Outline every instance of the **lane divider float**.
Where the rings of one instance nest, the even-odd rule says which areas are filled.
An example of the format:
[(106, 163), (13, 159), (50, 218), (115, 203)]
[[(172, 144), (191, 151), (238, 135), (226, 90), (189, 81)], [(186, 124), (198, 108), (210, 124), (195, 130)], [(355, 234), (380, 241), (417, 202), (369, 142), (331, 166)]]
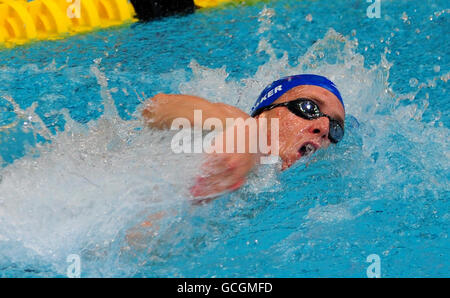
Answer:
[(213, 7), (232, 2), (242, 2), (242, 0), (34, 0), (30, 1), (24, 0), (0, 0), (0, 47), (12, 47), (34, 41), (58, 39), (84, 32), (132, 23), (139, 21), (147, 21), (165, 16), (181, 13), (191, 13), (197, 8)]

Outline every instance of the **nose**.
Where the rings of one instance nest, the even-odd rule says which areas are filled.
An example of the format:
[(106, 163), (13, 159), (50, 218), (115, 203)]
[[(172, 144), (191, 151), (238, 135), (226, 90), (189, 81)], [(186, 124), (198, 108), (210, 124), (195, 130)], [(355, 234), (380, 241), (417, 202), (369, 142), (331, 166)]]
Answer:
[(309, 128), (309, 132), (314, 135), (318, 136), (322, 141), (322, 142), (326, 141), (330, 142), (328, 138), (329, 132), (329, 119), (326, 117), (322, 117), (311, 121), (311, 124)]

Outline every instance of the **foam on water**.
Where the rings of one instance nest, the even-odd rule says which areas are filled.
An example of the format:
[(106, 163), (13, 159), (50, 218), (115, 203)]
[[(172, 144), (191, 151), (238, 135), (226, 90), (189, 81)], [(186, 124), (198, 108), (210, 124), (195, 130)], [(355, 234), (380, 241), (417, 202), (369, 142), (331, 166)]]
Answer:
[[(218, 242), (232, 241), (245, 227), (253, 226), (269, 207), (288, 209), (292, 216), (286, 217), (285, 224), (295, 227), (295, 232), (264, 252), (263, 257), (275, 250), (287, 261), (303, 250), (301, 260), (308, 260), (315, 237), (325, 236), (336, 223), (355, 220), (374, 211), (367, 202), (379, 200), (421, 200), (430, 205), (442, 199), (442, 193), (448, 193), (449, 152), (448, 148), (449, 131), (437, 121), (429, 123), (420, 120), (427, 106), (426, 99), (416, 98), (416, 94), (394, 94), (388, 83), (390, 64), (382, 54), (380, 63), (369, 68), (364, 67), (364, 56), (355, 52), (359, 41), (343, 36), (331, 29), (324, 37), (313, 44), (294, 66), (290, 64), (287, 53), (280, 57), (276, 56), (269, 41), (261, 37), (257, 52), (266, 52), (269, 58), (252, 76), (240, 80), (230, 79), (226, 68), (212, 69), (191, 60), (192, 78), (187, 80), (183, 69), (163, 74), (165, 80), (182, 80), (178, 86), (178, 92), (202, 96), (216, 102), (226, 102), (248, 111), (261, 90), (272, 81), (286, 75), (309, 72), (325, 75), (337, 84), (345, 101), (348, 116), (346, 136), (343, 143), (319, 153), (309, 161), (300, 163), (280, 176), (274, 166), (266, 166), (252, 173), (248, 184), (241, 190), (207, 206), (195, 208), (191, 205), (188, 191), (202, 159), (201, 155), (172, 154), (170, 147), (172, 132), (153, 131), (144, 127), (137, 111), (132, 120), (122, 120), (115, 109), (114, 94), (108, 87), (108, 77), (101, 70), (101, 60), (96, 60), (90, 67), (90, 72), (95, 75), (104, 106), (104, 114), (84, 125), (74, 121), (67, 111), (52, 111), (63, 115), (66, 123), (63, 131), (53, 133), (48, 130), (35, 112), (36, 105), (22, 110), (12, 97), (5, 97), (16, 116), (15, 124), (9, 131), (11, 135), (28, 136), (30, 144), (26, 156), (5, 165), (0, 171), (0, 276), (14, 274), (35, 276), (64, 275), (67, 266), (66, 255), (79, 253), (83, 261), (83, 276), (185, 275), (201, 261), (193, 259), (186, 268), (171, 259), (189, 258), (213, 251)], [(146, 237), (139, 249), (129, 243), (127, 234), (150, 216), (160, 212), (164, 214), (153, 237)], [(57, 73), (61, 68), (54, 64), (42, 70), (33, 65), (27, 65), (27, 71)], [(310, 195), (318, 189), (318, 199), (308, 211)], [(263, 22), (260, 31), (264, 33), (271, 22)], [(266, 10), (261, 17), (269, 16), (275, 12)], [(333, 201), (334, 191), (339, 192), (339, 198)], [(205, 269), (205, 275), (212, 276), (211, 269)], [(77, 70), (66, 69), (66, 74)], [(399, 194), (398, 185), (404, 186)], [(354, 188), (360, 189), (355, 197)], [(428, 88), (420, 84), (416, 88)], [(281, 261), (273, 256), (273, 262)]]

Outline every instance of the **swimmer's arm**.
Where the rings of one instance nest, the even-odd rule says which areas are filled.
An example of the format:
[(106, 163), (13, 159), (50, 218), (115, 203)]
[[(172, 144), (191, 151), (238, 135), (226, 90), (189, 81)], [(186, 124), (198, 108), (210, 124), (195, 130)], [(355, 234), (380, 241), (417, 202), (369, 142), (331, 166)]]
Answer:
[(205, 99), (195, 96), (188, 95), (166, 94), (160, 93), (150, 99), (148, 99), (142, 112), (142, 114), (146, 122), (150, 127), (160, 129), (167, 129), (171, 127), (173, 120), (180, 118), (185, 118), (189, 120), (192, 126), (194, 126), (194, 110), (202, 110), (202, 123), (197, 123), (203, 126), (203, 122), (209, 118), (218, 118), (222, 123), (223, 127), (226, 127), (226, 118), (241, 118), (245, 119), (250, 117), (248, 114), (233, 106), (222, 103), (212, 103)]
[[(213, 103), (199, 97), (187, 95), (175, 95), (159, 94), (147, 101), (142, 113), (143, 117), (150, 127), (161, 129), (166, 129), (171, 127), (173, 121), (177, 118), (187, 118), (191, 122), (191, 126), (195, 125), (194, 120), (194, 110), (202, 110), (202, 122), (209, 118), (217, 118), (221, 120), (224, 129), (236, 130), (235, 124), (227, 128), (226, 121), (227, 118), (241, 118), (245, 120), (251, 116), (236, 107), (221, 103)], [(255, 165), (259, 154), (250, 153), (247, 147), (244, 153), (238, 153), (235, 147), (234, 153), (210, 153), (206, 162), (202, 165), (203, 173), (197, 179), (196, 183), (190, 190), (191, 194), (198, 199), (209, 199), (214, 198), (225, 192), (236, 190), (244, 184), (248, 173)], [(226, 133), (222, 132), (216, 137), (223, 140), (215, 145), (219, 148), (223, 145), (221, 152), (226, 152)], [(257, 136), (250, 135), (250, 131), (245, 130), (245, 140), (257, 139)], [(235, 138), (232, 146), (237, 146), (238, 142)], [(237, 131), (233, 134), (237, 138)]]

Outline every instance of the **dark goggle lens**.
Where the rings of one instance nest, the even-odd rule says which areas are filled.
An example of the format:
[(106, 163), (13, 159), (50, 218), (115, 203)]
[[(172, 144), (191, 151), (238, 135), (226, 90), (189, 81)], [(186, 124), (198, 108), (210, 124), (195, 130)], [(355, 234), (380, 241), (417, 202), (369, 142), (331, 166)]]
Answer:
[[(297, 102), (289, 108), (293, 113), (299, 116), (310, 120), (315, 119), (326, 116), (320, 112), (318, 105), (314, 102), (310, 100), (305, 99)], [(336, 120), (332, 119), (328, 116), (330, 122), (329, 133), (329, 138), (332, 143), (338, 143), (343, 138), (344, 134), (344, 130), (340, 123)]]
[(329, 134), (329, 138), (332, 143), (338, 143), (343, 138), (344, 134), (344, 130), (339, 122), (335, 120), (331, 119), (329, 119), (330, 123)]
[(303, 100), (297, 104), (297, 108), (307, 117), (310, 119), (319, 118), (321, 113), (320, 114), (320, 110), (316, 103), (312, 102), (314, 101), (307, 100)]

